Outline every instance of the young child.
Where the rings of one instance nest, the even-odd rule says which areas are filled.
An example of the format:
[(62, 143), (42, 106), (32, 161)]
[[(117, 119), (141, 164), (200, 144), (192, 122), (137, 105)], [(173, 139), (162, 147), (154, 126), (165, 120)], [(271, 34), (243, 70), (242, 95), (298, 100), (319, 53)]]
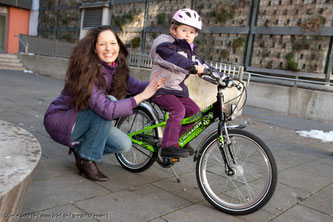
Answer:
[(197, 56), (194, 51), (195, 47), (193, 42), (198, 33), (202, 28), (202, 23), (201, 18), (196, 11), (186, 8), (177, 11), (172, 18), (172, 23), (170, 29), (170, 34), (162, 34), (155, 39), (151, 48), (151, 56), (153, 60), (153, 66), (150, 80), (157, 72), (160, 78), (166, 78), (164, 86), (158, 90), (152, 99), (153, 102), (159, 105), (169, 112), (169, 117), (165, 126), (161, 149), (161, 157), (186, 157), (195, 153), (188, 143), (182, 148), (178, 142), (179, 137), (192, 127), (194, 124), (181, 125), (181, 122), (184, 117), (188, 117), (197, 113), (201, 110), (196, 103), (189, 97), (188, 89), (184, 82), (189, 75), (191, 70), (196, 70), (197, 74), (201, 74), (208, 66), (205, 61)]

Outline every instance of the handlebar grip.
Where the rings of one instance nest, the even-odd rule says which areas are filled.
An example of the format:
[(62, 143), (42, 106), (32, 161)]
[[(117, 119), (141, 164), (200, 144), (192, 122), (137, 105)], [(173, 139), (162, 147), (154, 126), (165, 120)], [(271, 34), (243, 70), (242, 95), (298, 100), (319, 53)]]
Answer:
[(203, 73), (200, 75), (209, 75), (210, 76), (212, 72), (211, 71), (210, 69), (204, 69)]

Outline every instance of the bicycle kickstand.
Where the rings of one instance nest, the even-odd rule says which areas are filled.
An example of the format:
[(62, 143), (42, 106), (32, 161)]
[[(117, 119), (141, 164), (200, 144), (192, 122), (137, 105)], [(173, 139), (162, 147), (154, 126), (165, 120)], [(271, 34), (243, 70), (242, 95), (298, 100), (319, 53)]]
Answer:
[(174, 170), (172, 166), (170, 166), (170, 168), (172, 171), (177, 180), (178, 183), (180, 183), (180, 180), (178, 176)]
[[(179, 162), (179, 158), (163, 158), (164, 163), (168, 163)], [(180, 183), (180, 180), (178, 176), (172, 166), (171, 164), (170, 166), (169, 166), (177, 180), (178, 183)]]

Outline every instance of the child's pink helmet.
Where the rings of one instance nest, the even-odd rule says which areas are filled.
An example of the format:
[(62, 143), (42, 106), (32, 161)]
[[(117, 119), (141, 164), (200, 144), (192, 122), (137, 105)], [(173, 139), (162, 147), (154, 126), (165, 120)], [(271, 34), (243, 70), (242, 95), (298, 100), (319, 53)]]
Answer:
[(202, 28), (202, 22), (201, 18), (196, 11), (193, 10), (188, 8), (178, 10), (173, 16), (172, 19), (177, 22), (179, 23), (193, 27), (199, 30), (203, 29)]

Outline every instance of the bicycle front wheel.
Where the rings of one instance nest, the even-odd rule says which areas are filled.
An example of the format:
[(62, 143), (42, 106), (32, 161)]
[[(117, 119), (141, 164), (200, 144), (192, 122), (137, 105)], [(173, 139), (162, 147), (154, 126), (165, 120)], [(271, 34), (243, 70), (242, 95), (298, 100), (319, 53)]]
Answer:
[[(154, 162), (157, 157), (157, 152), (153, 152), (139, 145), (133, 143), (132, 148), (128, 152), (124, 153), (119, 153), (115, 154), (118, 161), (122, 167), (129, 171), (134, 172), (141, 172), (149, 168)], [(146, 109), (142, 107), (138, 106), (133, 110), (133, 114), (129, 116), (123, 117), (117, 122), (116, 127), (118, 128), (127, 134), (140, 130), (144, 129), (144, 127), (149, 125), (153, 123), (153, 118), (150, 112)], [(157, 129), (151, 129), (153, 130), (146, 131), (145, 134), (153, 137), (157, 137)]]
[(207, 139), (202, 148), (202, 151), (196, 165), (196, 171), (197, 181), (201, 191), (205, 197), (207, 201), (211, 203), (215, 208), (226, 213), (234, 215), (242, 215), (252, 213), (258, 210), (266, 204), (273, 195), (277, 181), (277, 170), (275, 161), (270, 151), (263, 141), (251, 133), (238, 129), (228, 130), (230, 139), (232, 143), (231, 149), (225, 149), (226, 156), (230, 161), (230, 167), (234, 170), (234, 175), (226, 175), (225, 163), (222, 157), (218, 142), (219, 135), (216, 131)]

